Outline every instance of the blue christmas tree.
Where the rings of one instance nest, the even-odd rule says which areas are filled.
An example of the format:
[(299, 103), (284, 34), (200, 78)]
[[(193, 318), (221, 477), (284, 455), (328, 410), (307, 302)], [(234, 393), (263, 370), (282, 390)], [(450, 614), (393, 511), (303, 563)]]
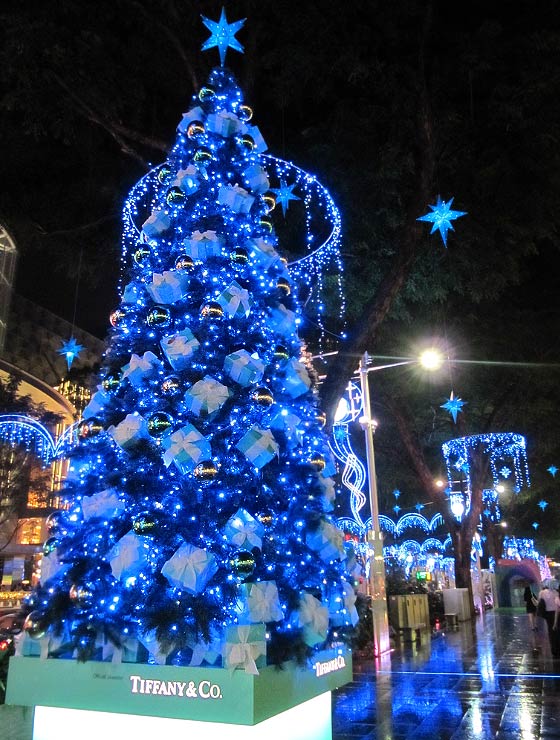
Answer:
[(301, 348), (297, 291), (279, 251), (273, 224), (275, 197), (260, 157), (265, 145), (232, 74), (225, 67), (214, 68), (179, 125), (176, 142), (167, 159), (136, 186), (125, 210), (121, 303), (111, 316), (112, 330), (98, 389), (86, 410), (64, 494), (70, 507), (50, 517), (39, 591), (30, 598), (34, 610), (26, 625), (26, 640), (48, 636), (50, 656), (105, 660), (124, 650), (134, 659), (190, 665), (206, 662), (254, 670), (250, 659), (235, 659), (236, 628), (252, 624), (257, 663), (304, 657), (340, 638), (340, 631), (357, 621), (354, 592), (348, 583), (352, 558), (331, 518), (334, 467), (323, 428), (326, 416), (318, 409), (313, 373)]

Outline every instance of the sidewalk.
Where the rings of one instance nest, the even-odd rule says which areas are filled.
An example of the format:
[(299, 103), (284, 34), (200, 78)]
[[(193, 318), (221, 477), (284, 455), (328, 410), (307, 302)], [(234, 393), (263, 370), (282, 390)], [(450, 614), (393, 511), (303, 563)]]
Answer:
[(460, 624), (457, 631), (444, 632), (430, 640), (427, 635), (421, 646), (405, 645), (384, 656), (376, 668), (373, 661), (355, 661), (354, 682), (340, 689), (333, 697), (333, 740), (500, 740), (546, 740), (560, 737), (560, 661), (551, 658), (544, 622), (537, 632), (530, 632), (527, 614), (489, 612), (473, 621)]

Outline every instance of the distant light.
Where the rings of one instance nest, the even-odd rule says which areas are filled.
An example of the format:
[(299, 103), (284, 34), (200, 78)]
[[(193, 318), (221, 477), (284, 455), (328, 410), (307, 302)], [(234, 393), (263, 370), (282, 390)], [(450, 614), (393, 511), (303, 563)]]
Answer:
[(444, 359), (441, 353), (436, 349), (431, 348), (424, 351), (419, 357), (419, 361), (423, 368), (430, 371), (434, 371), (438, 369), (442, 366)]
[(435, 481), (435, 483), (436, 487), (441, 488), (445, 485), (444, 481), (443, 481), (439, 479)]
[(496, 486), (495, 489), (498, 493), (503, 493), (505, 490), (505, 486), (501, 484), (500, 484)]

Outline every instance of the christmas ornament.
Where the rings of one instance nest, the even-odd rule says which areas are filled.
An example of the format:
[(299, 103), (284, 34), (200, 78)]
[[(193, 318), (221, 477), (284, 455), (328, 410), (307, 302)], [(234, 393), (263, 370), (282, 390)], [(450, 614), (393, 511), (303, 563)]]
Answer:
[(169, 308), (160, 305), (156, 305), (151, 308), (146, 317), (146, 321), (149, 326), (156, 327), (160, 327), (164, 328), (170, 325), (171, 321), (171, 313)]
[(180, 187), (174, 186), (167, 191), (166, 197), (166, 201), (168, 205), (177, 205), (182, 204), (186, 200), (186, 196)]
[(262, 197), (268, 213), (272, 212), (276, 206), (277, 200), (276, 202), (276, 197), (273, 192), (269, 191), (264, 193)]
[(201, 434), (192, 424), (187, 423), (181, 428), (177, 430), (172, 434), (165, 436), (162, 440), (162, 446), (165, 451), (163, 455), (163, 460), (166, 467), (169, 467), (173, 463), (182, 475), (194, 470), (199, 463), (211, 458), (211, 447), (206, 437)]
[(245, 19), (240, 20), (232, 23), (228, 23), (224, 7), (222, 8), (220, 20), (216, 22), (202, 16), (203, 23), (211, 33), (210, 37), (204, 43), (201, 48), (205, 51), (216, 46), (219, 50), (220, 62), (222, 67), (224, 66), (227, 49), (230, 47), (239, 52), (243, 53), (243, 47), (235, 37), (235, 35), (245, 23)]
[(259, 224), (268, 234), (272, 233), (273, 229), (273, 224), (271, 219), (267, 216), (262, 216), (259, 220)]
[(37, 610), (30, 613), (26, 618), (23, 627), (23, 631), (31, 638), (36, 640), (40, 639), (45, 635), (47, 626), (44, 614), (41, 611)]
[(48, 555), (54, 551), (57, 547), (59, 543), (57, 537), (49, 537), (43, 544), (43, 555)]
[(212, 151), (208, 147), (202, 146), (194, 153), (193, 158), (195, 162), (199, 163), (204, 163), (210, 161), (212, 158)]
[(201, 316), (208, 319), (215, 319), (222, 318), (224, 314), (224, 310), (220, 304), (216, 302), (209, 302), (204, 304), (201, 308)]
[(244, 149), (249, 152), (253, 151), (255, 148), (255, 141), (253, 137), (249, 134), (245, 133), (237, 137), (237, 141), (238, 145)]
[(272, 394), (268, 388), (264, 387), (259, 387), (252, 392), (251, 397), (254, 401), (260, 405), (265, 406), (271, 406), (274, 402), (274, 398)]
[(279, 290), (283, 292), (286, 296), (290, 295), (291, 291), (291, 286), (288, 280), (284, 278), (279, 278), (276, 285)]
[(252, 552), (246, 551), (238, 551), (233, 554), (229, 561), (229, 566), (234, 576), (239, 582), (243, 582), (253, 574), (256, 566), (256, 562), (255, 557)]
[(242, 122), (246, 123), (251, 120), (252, 116), (253, 116), (253, 112), (252, 108), (245, 104), (241, 104), (238, 108), (237, 113), (239, 118)]
[(75, 338), (71, 337), (68, 341), (62, 343), (62, 347), (58, 350), (58, 354), (65, 357), (66, 359), (68, 370), (69, 370), (75, 358), (78, 357), (84, 348), (84, 346), (78, 344)]
[(123, 449), (131, 449), (141, 441), (149, 438), (146, 421), (143, 417), (136, 412), (127, 415), (118, 425), (111, 425), (107, 431), (109, 435), (113, 437), (114, 441)]
[(158, 181), (162, 184), (167, 184), (170, 180), (172, 175), (172, 171), (169, 166), (164, 164), (160, 168), (158, 172), (157, 177)]
[(187, 129), (187, 138), (195, 140), (204, 134), (205, 132), (204, 124), (200, 121), (192, 121), (189, 125)]
[(308, 460), (308, 462), (318, 473), (324, 470), (326, 466), (326, 462), (325, 458), (321, 455), (316, 453), (311, 456)]
[(317, 414), (316, 419), (321, 428), (324, 428), (326, 424), (327, 420), (327, 416), (325, 412), (320, 410)]
[(154, 437), (159, 437), (166, 433), (172, 426), (173, 422), (171, 415), (162, 411), (157, 411), (147, 417), (147, 426), (149, 434)]
[(232, 250), (230, 257), (231, 261), (235, 264), (247, 264), (249, 257), (247, 250), (240, 247), (237, 247)]
[(255, 515), (255, 518), (266, 528), (270, 528), (274, 524), (275, 518), (274, 513), (270, 510), (262, 510)]
[(175, 264), (175, 269), (181, 271), (192, 271), (194, 268), (194, 260), (189, 255), (183, 254), (176, 259)]
[(109, 374), (102, 380), (101, 384), (104, 390), (108, 392), (113, 392), (119, 388), (121, 381), (121, 375), (115, 372)]
[(76, 584), (72, 584), (69, 591), (69, 600), (77, 606), (82, 608), (91, 606), (93, 602), (93, 592), (86, 587)]
[(120, 497), (117, 491), (110, 488), (90, 495), (83, 497), (81, 505), (83, 517), (85, 521), (95, 517), (100, 517), (107, 520), (117, 517), (125, 508), (125, 503)]
[(81, 439), (88, 439), (96, 436), (102, 432), (104, 428), (102, 423), (98, 418), (92, 417), (87, 419), (83, 419), (78, 426), (78, 437)]
[(274, 350), (274, 358), (278, 360), (288, 360), (290, 356), (289, 350), (283, 345), (277, 345)]
[(109, 320), (112, 326), (116, 328), (121, 325), (127, 314), (123, 308), (118, 308), (110, 314)]
[(447, 410), (452, 417), (455, 424), (457, 421), (457, 415), (461, 412), (463, 407), (466, 403), (460, 397), (455, 398), (452, 390), (450, 396), (450, 397), (445, 404), (440, 405), (440, 408)]
[(54, 533), (59, 531), (64, 525), (65, 516), (65, 512), (58, 510), (53, 512), (46, 518), (45, 523), (46, 528), (49, 533)]
[(416, 219), (420, 221), (432, 223), (432, 229), (430, 234), (434, 234), (436, 230), (439, 231), (445, 247), (446, 247), (447, 235), (449, 230), (455, 230), (451, 221), (468, 214), (465, 212), (451, 210), (451, 206), (453, 202), (453, 197), (447, 202), (442, 200), (438, 194), (436, 205), (428, 205), (432, 212)]
[(206, 102), (210, 100), (215, 97), (216, 91), (212, 86), (208, 85), (202, 87), (199, 93), (198, 97), (201, 102)]
[(144, 264), (151, 253), (149, 249), (146, 244), (140, 244), (136, 250), (133, 254), (133, 258), (135, 263), (140, 266), (140, 265)]
[(193, 472), (196, 478), (200, 480), (212, 480), (217, 474), (218, 471), (212, 460), (208, 460), (200, 463), (195, 467)]
[(180, 379), (175, 375), (170, 375), (164, 379), (161, 385), (161, 389), (163, 394), (167, 396), (171, 396), (175, 395), (180, 392), (181, 386)]
[(148, 512), (143, 512), (134, 518), (132, 524), (132, 529), (135, 534), (140, 535), (149, 535), (156, 529), (157, 523), (155, 516)]
[(175, 587), (193, 594), (201, 593), (207, 584), (218, 570), (218, 566), (214, 555), (206, 550), (185, 542), (176, 551), (169, 560), (165, 562), (161, 570), (162, 575)]
[(289, 206), (289, 202), (293, 200), (301, 200), (296, 196), (292, 192), (296, 184), (288, 186), (282, 178), (280, 181), (280, 188), (272, 189), (277, 195), (277, 200), (281, 203), (284, 217), (286, 214), (286, 212)]

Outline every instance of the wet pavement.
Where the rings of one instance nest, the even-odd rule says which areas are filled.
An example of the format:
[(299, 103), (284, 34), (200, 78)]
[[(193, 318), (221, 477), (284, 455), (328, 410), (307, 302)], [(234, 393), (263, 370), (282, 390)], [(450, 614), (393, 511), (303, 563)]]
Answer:
[(531, 631), (526, 614), (489, 612), (470, 622), (460, 623), (456, 631), (444, 631), (431, 637), (425, 632), (421, 644), (401, 644), (377, 662), (359, 659), (354, 661), (354, 681), (336, 692), (333, 697), (333, 740), (502, 740), (543, 740), (560, 737), (560, 659), (551, 658), (545, 623), (540, 624), (537, 632)]

